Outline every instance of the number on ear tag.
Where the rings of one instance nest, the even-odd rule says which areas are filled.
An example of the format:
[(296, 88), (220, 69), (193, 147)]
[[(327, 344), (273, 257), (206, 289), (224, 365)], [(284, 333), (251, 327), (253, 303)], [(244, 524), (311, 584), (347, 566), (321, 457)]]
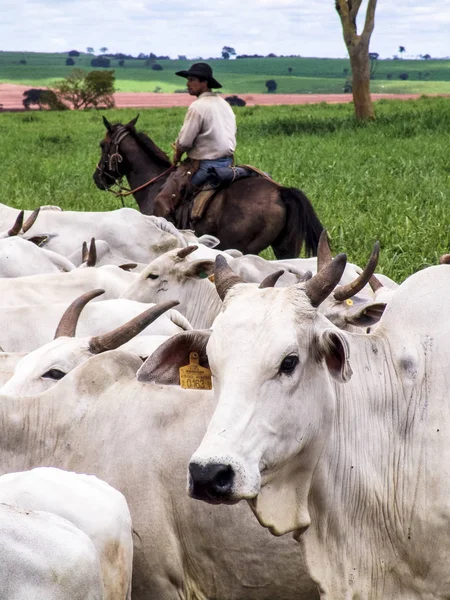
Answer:
[(189, 389), (212, 390), (212, 383), (211, 372), (208, 368), (202, 367), (199, 363), (199, 356), (197, 352), (191, 352), (189, 356), (189, 364), (179, 369), (180, 377), (180, 386), (185, 389)]

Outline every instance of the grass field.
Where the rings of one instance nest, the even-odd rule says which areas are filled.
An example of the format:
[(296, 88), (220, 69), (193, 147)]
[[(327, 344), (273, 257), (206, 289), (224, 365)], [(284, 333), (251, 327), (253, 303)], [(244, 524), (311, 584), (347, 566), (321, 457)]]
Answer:
[[(297, 58), (265, 58), (261, 59), (217, 60), (209, 61), (217, 77), (222, 84), (224, 93), (266, 93), (265, 82), (269, 79), (276, 79), (278, 93), (341, 93), (346, 79), (345, 70), (349, 70), (349, 61), (341, 59)], [(440, 94), (450, 93), (450, 60), (379, 60), (376, 75), (371, 86), (373, 92)], [(51, 54), (0, 52), (0, 81), (37, 86), (51, 86), (53, 82), (67, 76), (73, 68), (65, 65), (67, 54)], [(194, 61), (163, 60), (158, 62), (163, 66), (163, 71), (153, 71), (142, 59), (125, 60), (125, 67), (120, 67), (117, 60), (111, 59), (111, 68), (115, 69), (117, 91), (132, 92), (173, 92), (184, 88), (184, 81), (175, 75), (176, 71), (187, 68)], [(74, 59), (77, 67), (90, 69), (91, 55), (84, 54)], [(408, 73), (409, 78), (406, 82), (399, 78), (401, 73)], [(25, 65), (19, 64), (19, 60), (27, 60)]]
[[(351, 262), (364, 263), (376, 238), (381, 241), (380, 270), (399, 280), (423, 266), (437, 263), (439, 255), (450, 250), (450, 105), (448, 99), (426, 98), (416, 101), (380, 101), (376, 104), (377, 122), (362, 125), (356, 123), (350, 105), (318, 105), (283, 107), (251, 107), (237, 110), (238, 128), (238, 161), (253, 164), (268, 172), (283, 185), (301, 188), (312, 201), (323, 224), (330, 230), (334, 251), (346, 251)], [(62, 113), (34, 112), (0, 115), (2, 189), (1, 202), (20, 208), (33, 208), (42, 204), (58, 204), (65, 209), (88, 210), (106, 210), (120, 207), (120, 201), (95, 187), (91, 176), (100, 155), (98, 144), (105, 133), (100, 114), (94, 111)], [(141, 111), (138, 128), (144, 130), (167, 152), (183, 120), (185, 109), (153, 109)], [(107, 111), (108, 120), (126, 122), (135, 116), (135, 110)], [(130, 198), (125, 204), (135, 206)]]

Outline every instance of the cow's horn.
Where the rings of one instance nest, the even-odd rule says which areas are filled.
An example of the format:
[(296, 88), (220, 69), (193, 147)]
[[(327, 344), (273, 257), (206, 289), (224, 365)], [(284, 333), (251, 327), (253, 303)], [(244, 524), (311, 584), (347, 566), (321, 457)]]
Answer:
[(373, 275), (377, 265), (380, 251), (380, 244), (377, 240), (375, 244), (368, 262), (363, 271), (353, 282), (339, 287), (334, 293), (334, 298), (338, 301), (344, 301), (360, 292), (370, 280)]
[(40, 207), (38, 207), (38, 208), (34, 210), (30, 216), (23, 225), (22, 230), (23, 233), (26, 233), (34, 224), (38, 216), (40, 211)]
[(178, 305), (179, 301), (169, 301), (150, 308), (135, 317), (123, 325), (108, 333), (90, 338), (89, 349), (93, 354), (98, 354), (106, 351), (115, 349), (124, 344), (140, 333), (144, 329), (166, 311)]
[(345, 269), (347, 259), (346, 254), (338, 254), (328, 265), (321, 270), (313, 277), (305, 283), (304, 289), (311, 302), (312, 306), (317, 307), (327, 298), (334, 288), (339, 282)]
[(87, 243), (85, 240), (82, 245), (82, 263), (83, 263), (87, 262), (89, 255), (87, 244)]
[(181, 249), (177, 252), (177, 257), (180, 259), (184, 259), (190, 254), (199, 248), (198, 247), (197, 245), (190, 245), (192, 246), (188, 246)]
[(54, 339), (65, 336), (74, 338), (79, 317), (83, 309), (88, 302), (94, 298), (104, 293), (105, 290), (101, 289), (96, 289), (89, 292), (86, 292), (71, 303), (62, 316), (55, 333)]
[(91, 238), (88, 256), (87, 261), (87, 266), (90, 267), (94, 267), (97, 261), (97, 256), (96, 249), (95, 238)]
[(227, 261), (222, 255), (218, 255), (215, 260), (214, 281), (218, 294), (222, 301), (223, 301), (229, 289), (239, 283), (245, 283), (242, 279), (234, 273), (232, 269), (228, 265)]
[(321, 232), (318, 244), (317, 253), (317, 271), (321, 270), (333, 260), (333, 258), (329, 244), (329, 240), (327, 230), (325, 229)]
[(285, 270), (279, 270), (275, 272), (270, 274), (266, 277), (264, 279), (259, 286), (259, 289), (269, 288), (270, 287), (274, 287), (280, 277), (284, 274)]
[(8, 236), (17, 236), (20, 232), (21, 231), (24, 217), (24, 212), (22, 209), (19, 213), (13, 226), (9, 231), (8, 229)]

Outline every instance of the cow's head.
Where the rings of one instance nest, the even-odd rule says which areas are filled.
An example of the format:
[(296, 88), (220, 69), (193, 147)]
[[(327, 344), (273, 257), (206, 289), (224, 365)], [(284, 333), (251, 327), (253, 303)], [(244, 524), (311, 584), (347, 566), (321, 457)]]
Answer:
[[(157, 302), (173, 300), (178, 300), (180, 304), (179, 309), (194, 325), (201, 327), (208, 327), (220, 309), (221, 304), (213, 283), (207, 278), (213, 274), (214, 268), (214, 260), (206, 259), (196, 260), (190, 255), (196, 250), (198, 246), (187, 246), (189, 247), (169, 251), (152, 261), (139, 275), (130, 287), (121, 297), (143, 302)], [(209, 304), (211, 317), (208, 322), (197, 323), (194, 316), (206, 317), (206, 304)], [(199, 312), (204, 314), (197, 315), (201, 300), (205, 300), (205, 307)], [(208, 297), (212, 300), (207, 302)]]
[[(215, 275), (216, 284), (224, 300), (223, 310), (216, 320), (207, 348), (217, 406), (204, 439), (189, 463), (189, 492), (192, 497), (215, 503), (233, 503), (246, 498), (261, 522), (276, 534), (308, 527), (310, 520), (307, 504), (311, 478), (329, 434), (335, 411), (335, 397), (331, 378), (344, 382), (351, 377), (347, 336), (318, 312), (317, 308), (328, 296), (341, 278), (346, 261), (345, 255), (338, 255), (329, 265), (308, 281), (291, 287), (258, 289), (253, 286), (239, 284), (229, 268), (218, 257)], [(295, 476), (296, 486), (284, 485)], [(300, 455), (301, 461), (291, 459)]]
[(37, 394), (45, 391), (67, 375), (71, 371), (97, 354), (118, 348), (133, 338), (158, 317), (169, 309), (175, 306), (177, 302), (167, 302), (150, 308), (114, 330), (107, 333), (89, 338), (74, 338), (78, 320), (84, 306), (92, 299), (102, 294), (105, 290), (94, 290), (84, 294), (75, 300), (67, 309), (63, 315), (57, 328), (54, 340), (29, 353), (17, 362), (14, 373), (7, 383), (0, 389), (4, 393), (16, 395)]

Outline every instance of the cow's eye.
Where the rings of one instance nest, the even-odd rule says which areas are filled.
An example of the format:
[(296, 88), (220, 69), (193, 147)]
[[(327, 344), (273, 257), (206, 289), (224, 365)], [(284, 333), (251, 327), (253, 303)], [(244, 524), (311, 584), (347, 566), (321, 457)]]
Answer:
[(63, 377), (67, 374), (62, 371), (58, 369), (54, 368), (48, 371), (41, 376), (44, 378), (49, 378), (55, 380), (59, 380), (63, 378)]
[(282, 361), (279, 369), (279, 373), (287, 374), (291, 374), (295, 369), (299, 362), (299, 359), (297, 355), (288, 355)]
[(160, 276), (159, 275), (152, 273), (150, 273), (147, 277), (147, 278), (155, 280), (156, 279)]

